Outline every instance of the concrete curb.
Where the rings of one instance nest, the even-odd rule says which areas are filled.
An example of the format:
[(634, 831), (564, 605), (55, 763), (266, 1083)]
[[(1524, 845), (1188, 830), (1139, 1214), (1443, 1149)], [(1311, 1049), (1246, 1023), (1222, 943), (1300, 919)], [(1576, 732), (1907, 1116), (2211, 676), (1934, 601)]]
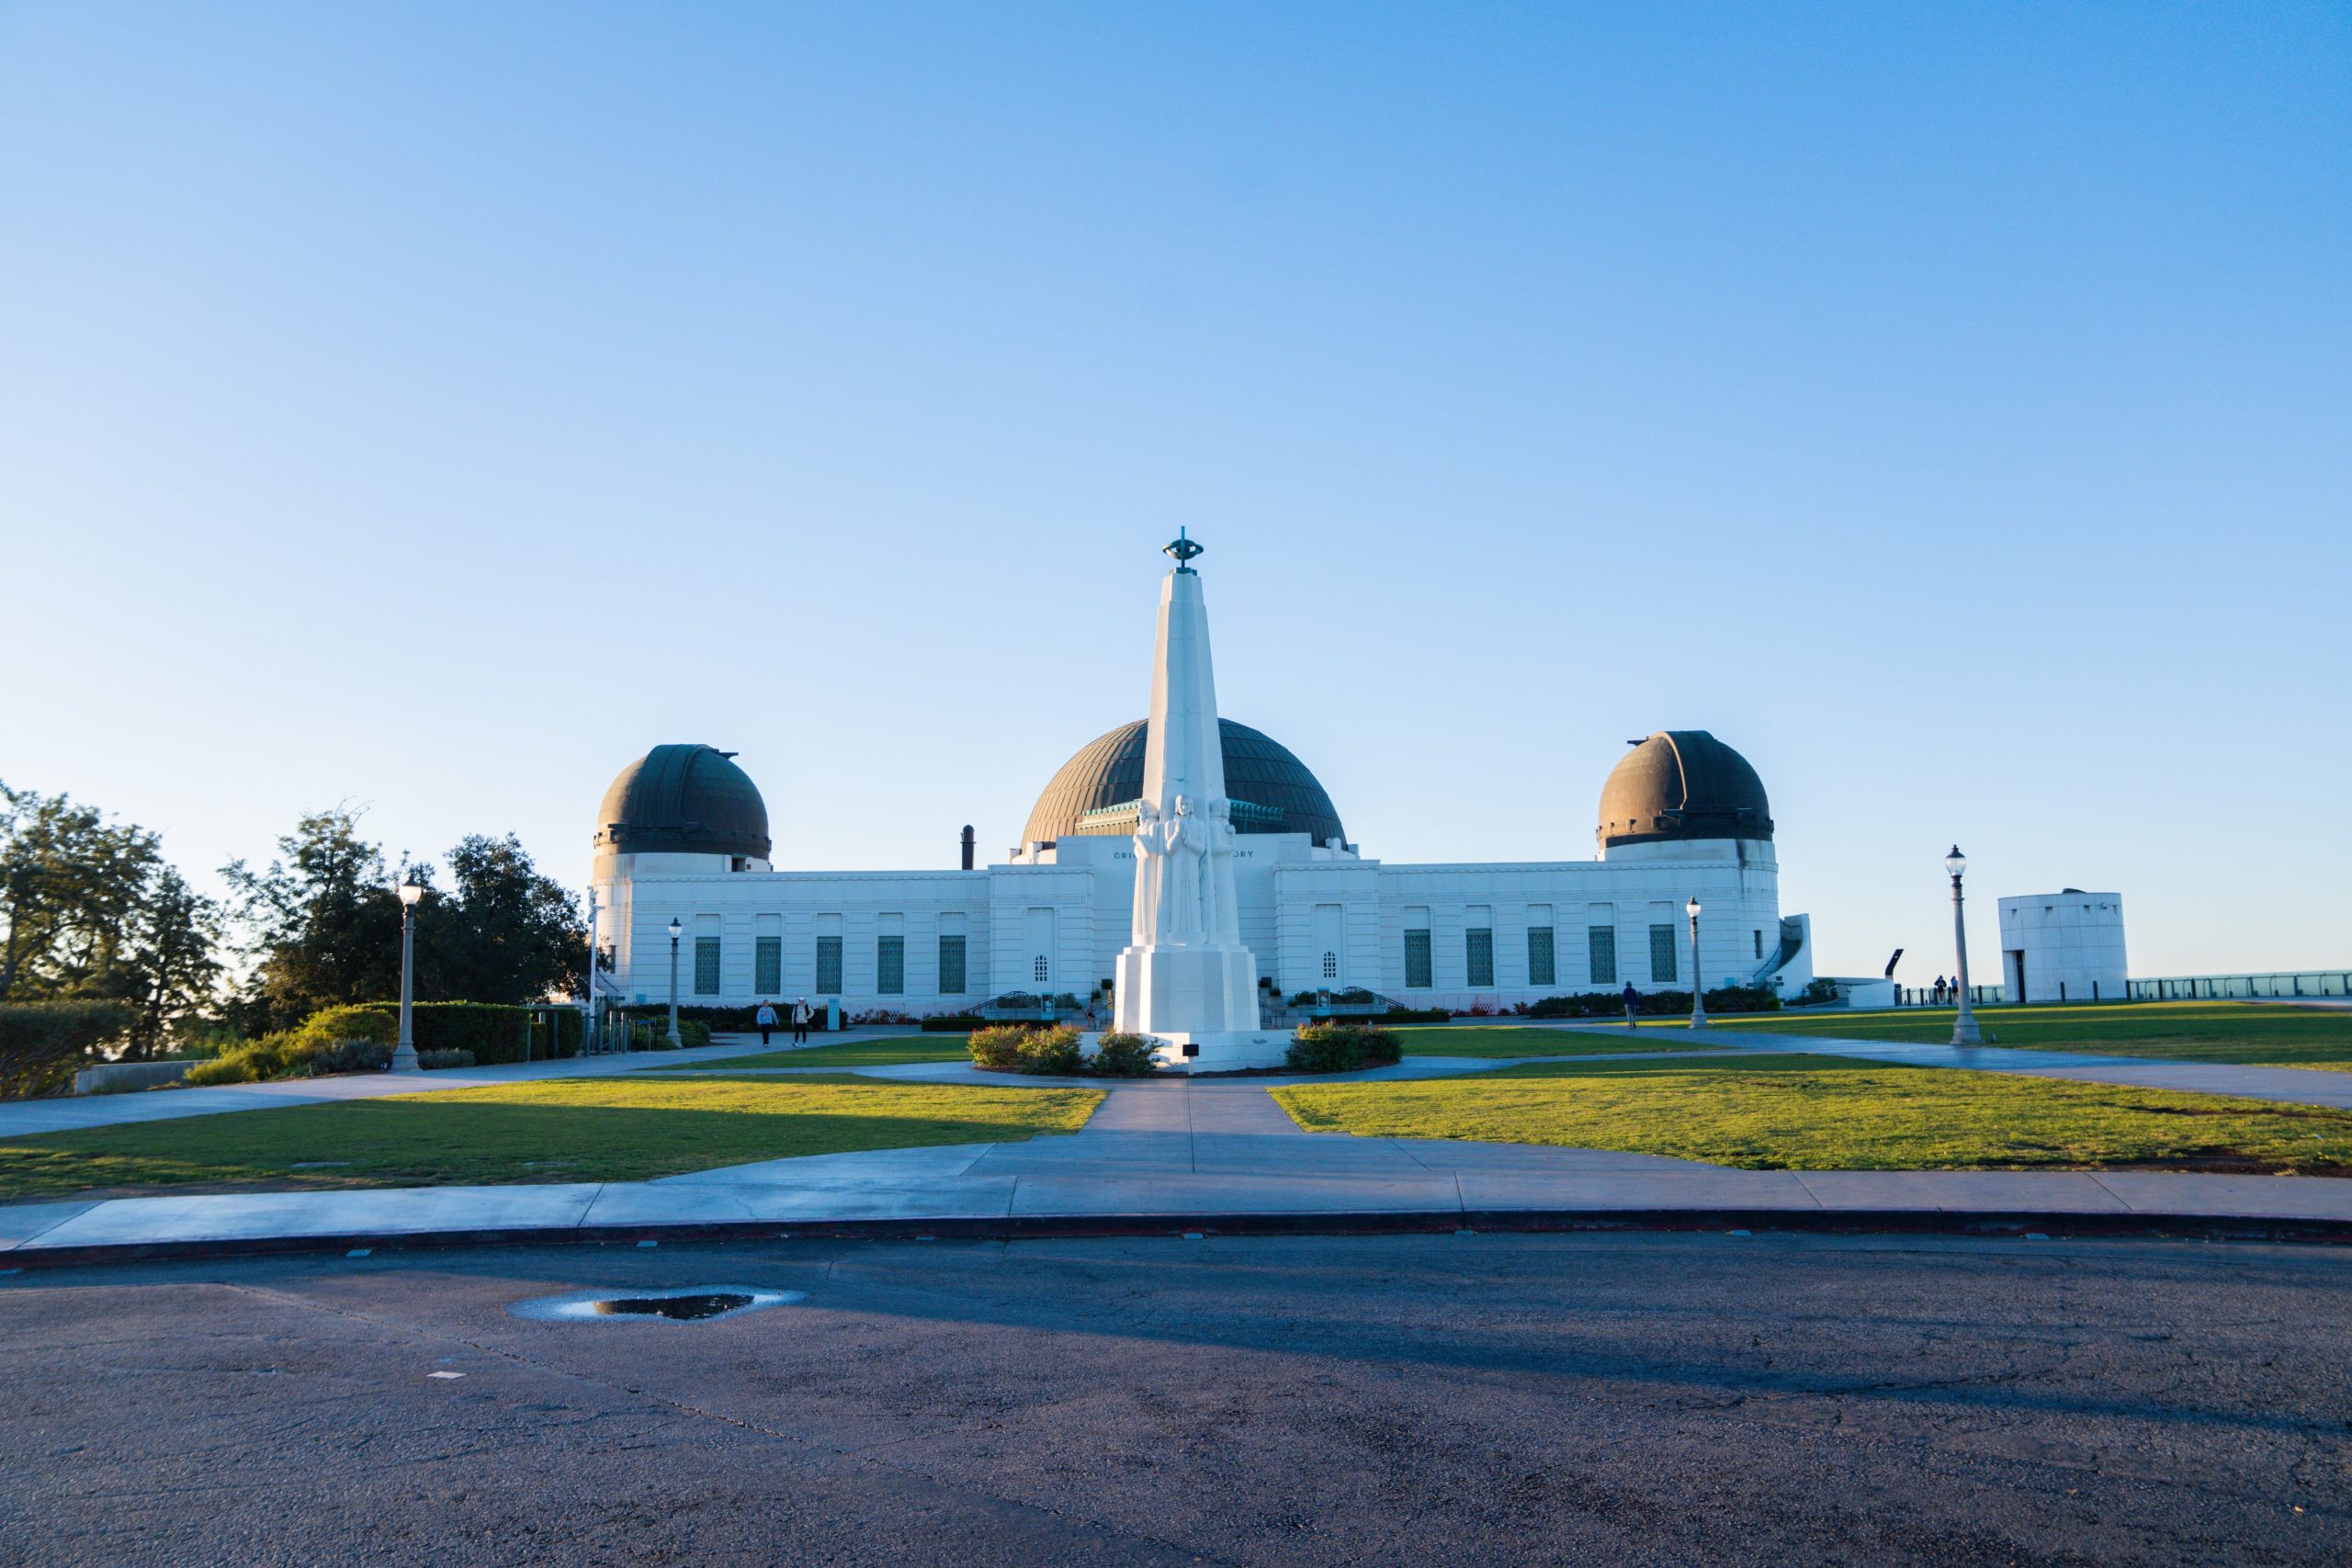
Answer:
[(309, 1253), (437, 1250), (519, 1246), (812, 1240), (1035, 1240), (1141, 1235), (1221, 1237), (1668, 1231), (1973, 1236), (1999, 1239), (2182, 1239), (2352, 1246), (2352, 1221), (2160, 1213), (1958, 1212), (1940, 1210), (1701, 1209), (1589, 1209), (1230, 1213), (1139, 1213), (550, 1226), (284, 1236), (23, 1248), (6, 1254), (6, 1271)]

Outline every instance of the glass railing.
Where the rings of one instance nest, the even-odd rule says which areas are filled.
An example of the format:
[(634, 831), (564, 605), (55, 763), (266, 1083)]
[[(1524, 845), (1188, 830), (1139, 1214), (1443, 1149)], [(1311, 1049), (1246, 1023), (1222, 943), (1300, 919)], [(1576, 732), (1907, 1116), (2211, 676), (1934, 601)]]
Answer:
[(2352, 970), (2337, 970), (2202, 976), (2130, 980), (2130, 998), (2141, 1000), (2346, 998), (2352, 996)]

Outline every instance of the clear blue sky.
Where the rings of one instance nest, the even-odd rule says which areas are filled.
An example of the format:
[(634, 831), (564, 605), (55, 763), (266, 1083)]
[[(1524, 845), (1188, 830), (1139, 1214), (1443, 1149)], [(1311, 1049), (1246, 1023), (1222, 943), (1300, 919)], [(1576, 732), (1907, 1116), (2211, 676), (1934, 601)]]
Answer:
[(1871, 974), (1901, 944), (1910, 979), (1951, 967), (1940, 853), (1956, 838), (1973, 855), (1980, 975), (1993, 974), (1992, 898), (2069, 884), (2125, 895), (2135, 974), (2352, 964), (2352, 743), (2346, 739), (2347, 510), (2352, 490), (2352, 11), (2341, 6), (287, 6), (0, 5), (0, 570), (6, 574), (0, 779), (87, 798), (155, 828), (191, 870), (266, 852), (300, 811), (350, 798), (395, 852), (512, 828), (552, 872), (577, 883), (605, 784), (652, 742), (703, 739), (738, 751), (767, 795), (783, 867), (946, 865), (965, 821), (999, 854), (1064, 756), (1144, 707), (1159, 545), (1183, 524), (1204, 539), (1224, 710), (1285, 740), (1322, 776), (1365, 852), (1396, 861), (1586, 858), (1601, 781), (1630, 736), (1706, 727), (1755, 761), (1779, 818), (1784, 908), (1812, 911), (1827, 966)]

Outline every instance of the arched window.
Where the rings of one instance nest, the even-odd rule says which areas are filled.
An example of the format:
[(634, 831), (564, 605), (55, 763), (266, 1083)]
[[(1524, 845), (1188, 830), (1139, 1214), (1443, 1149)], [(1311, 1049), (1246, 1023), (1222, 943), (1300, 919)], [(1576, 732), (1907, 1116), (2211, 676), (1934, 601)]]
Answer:
[(1327, 949), (1322, 954), (1321, 963), (1321, 975), (1326, 979), (1337, 978), (1338, 972), (1336, 953)]
[(1034, 978), (1035, 982), (1042, 985), (1047, 982), (1050, 976), (1048, 955), (1039, 954), (1034, 960)]

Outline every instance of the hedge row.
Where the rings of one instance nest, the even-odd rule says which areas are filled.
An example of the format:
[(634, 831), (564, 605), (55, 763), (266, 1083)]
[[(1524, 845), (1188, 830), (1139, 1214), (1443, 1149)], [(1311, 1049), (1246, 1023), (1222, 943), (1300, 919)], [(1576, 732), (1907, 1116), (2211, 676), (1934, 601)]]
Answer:
[(1395, 1064), (1401, 1058), (1401, 1044), (1396, 1035), (1383, 1028), (1351, 1022), (1318, 1022), (1299, 1026), (1286, 1053), (1285, 1066), (1292, 1070), (1311, 1073), (1332, 1073), (1352, 1071), (1369, 1066)]
[[(1578, 995), (1549, 997), (1526, 1005), (1523, 1015), (1539, 1018), (1577, 1017), (1622, 1017), (1624, 1010), (1623, 992), (1596, 991)], [(1761, 987), (1722, 987), (1705, 992), (1705, 1006), (1710, 1012), (1733, 1013), (1779, 1010), (1783, 1003), (1776, 991)], [(1690, 1013), (1693, 996), (1688, 989), (1637, 992), (1636, 1013), (1643, 1016), (1663, 1016)]]
[(130, 1003), (116, 1000), (53, 1000), (48, 1001), (0, 1003), (0, 1099), (35, 1098), (70, 1092), (74, 1071), (93, 1060), (96, 1048), (125, 1034), (136, 1021), (136, 1010)]
[[(417, 1051), (469, 1051), (480, 1066), (512, 1064), (533, 1060), (574, 1056), (581, 1046), (582, 1019), (576, 1008), (540, 1009), (469, 1002), (413, 1003), (412, 1016), (413, 1043)], [(397, 1002), (377, 1002), (328, 1009), (311, 1016), (297, 1032), (304, 1036), (379, 1041), (390, 1045), (397, 1039), (399, 1009)]]

